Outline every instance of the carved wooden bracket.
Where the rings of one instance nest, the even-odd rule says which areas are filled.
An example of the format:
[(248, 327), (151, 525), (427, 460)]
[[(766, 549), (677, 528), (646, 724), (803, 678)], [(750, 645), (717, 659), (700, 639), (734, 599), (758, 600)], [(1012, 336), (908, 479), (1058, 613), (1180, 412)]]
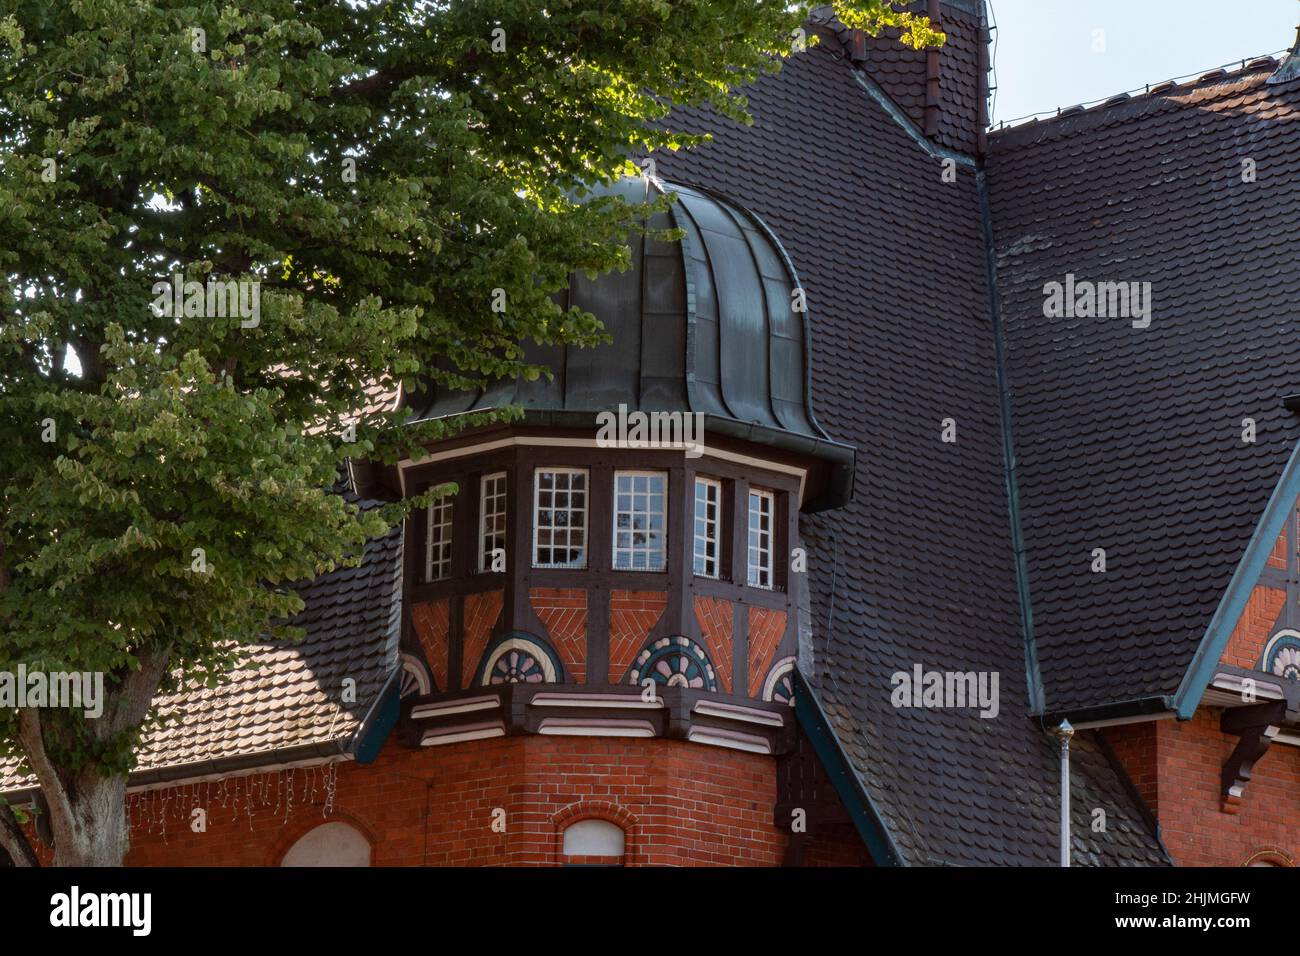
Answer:
[(1245, 788), (1251, 778), (1253, 767), (1267, 752), (1286, 715), (1286, 702), (1281, 700), (1225, 710), (1221, 719), (1221, 731), (1239, 736), (1239, 741), (1225, 763), (1221, 778), (1221, 812), (1235, 814), (1239, 812)]

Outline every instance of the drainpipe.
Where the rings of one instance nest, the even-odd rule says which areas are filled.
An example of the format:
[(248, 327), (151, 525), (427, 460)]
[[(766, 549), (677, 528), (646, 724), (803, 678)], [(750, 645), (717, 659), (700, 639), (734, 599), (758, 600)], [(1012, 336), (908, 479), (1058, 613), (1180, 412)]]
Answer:
[(1060, 824), (1060, 867), (1071, 867), (1070, 777), (1069, 756), (1069, 746), (1074, 730), (1068, 720), (1064, 720), (1055, 730), (1054, 734), (1060, 742), (1060, 782), (1061, 794), (1060, 805), (1061, 809)]

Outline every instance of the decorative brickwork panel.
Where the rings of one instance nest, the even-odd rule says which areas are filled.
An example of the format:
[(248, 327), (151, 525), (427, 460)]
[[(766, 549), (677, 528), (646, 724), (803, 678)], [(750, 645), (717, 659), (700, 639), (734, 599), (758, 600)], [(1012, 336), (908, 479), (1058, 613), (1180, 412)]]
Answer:
[(430, 602), (415, 604), (411, 611), (413, 627), (430, 668), (437, 690), (444, 692), (448, 690), (449, 619), (450, 603), (447, 598)]
[(618, 684), (666, 608), (668, 595), (662, 591), (640, 591), (616, 590), (611, 592), (610, 605), (610, 622), (608, 683)]
[(748, 696), (761, 697), (764, 680), (771, 666), (775, 662), (779, 646), (786, 629), (787, 615), (785, 611), (754, 607), (749, 608), (748, 640), (749, 665), (748, 674)]
[(1268, 561), (1269, 566), (1281, 569), (1285, 569), (1287, 565), (1286, 542), (1286, 530), (1284, 529), (1279, 535), (1276, 540)]
[(462, 687), (472, 687), (477, 667), (502, 610), (504, 601), (504, 592), (499, 590), (465, 596), (463, 618)]
[(705, 646), (711, 658), (721, 689), (725, 693), (730, 693), (733, 669), (733, 604), (723, 599), (697, 596), (694, 601), (694, 612), (703, 636)]
[(1222, 664), (1248, 669), (1260, 669), (1264, 667), (1262, 656), (1286, 599), (1286, 590), (1259, 585), (1253, 590), (1220, 659)]
[(588, 609), (586, 589), (568, 589), (534, 588), (530, 590), (530, 600), (535, 613), (546, 628), (548, 638), (563, 662), (573, 683), (585, 683)]

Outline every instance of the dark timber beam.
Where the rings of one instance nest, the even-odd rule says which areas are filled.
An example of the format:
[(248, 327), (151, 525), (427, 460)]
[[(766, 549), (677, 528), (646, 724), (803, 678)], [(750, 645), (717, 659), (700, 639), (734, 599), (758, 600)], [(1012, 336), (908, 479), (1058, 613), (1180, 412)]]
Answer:
[(1224, 765), (1221, 778), (1221, 810), (1226, 813), (1239, 813), (1246, 785), (1250, 782), (1255, 764), (1266, 754), (1286, 715), (1285, 701), (1272, 701), (1251, 706), (1231, 709), (1224, 712), (1221, 719), (1221, 730), (1225, 733), (1239, 736), (1239, 741)]

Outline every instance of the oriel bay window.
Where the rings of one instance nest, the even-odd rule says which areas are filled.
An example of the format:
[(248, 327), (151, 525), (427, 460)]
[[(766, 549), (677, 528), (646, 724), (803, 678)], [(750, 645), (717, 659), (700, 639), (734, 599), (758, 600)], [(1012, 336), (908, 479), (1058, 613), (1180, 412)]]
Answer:
[(663, 571), (666, 567), (667, 473), (654, 471), (616, 471), (614, 478), (613, 541), (613, 567), (617, 570)]
[(507, 480), (505, 471), (484, 476), (481, 480), (479, 526), (478, 572), (504, 571), (504, 553), (506, 546)]
[(535, 478), (533, 539), (534, 544), (533, 565), (540, 568), (585, 568), (587, 561), (587, 531), (588, 473), (586, 469), (572, 468), (537, 468)]
[[(707, 462), (708, 471), (697, 471), (664, 455), (619, 461), (596, 455), (524, 460), (515, 472), (510, 454), (499, 454), (484, 462), (426, 471), (417, 488), (435, 484), (458, 485), (461, 493), (440, 498), (412, 521), (419, 557), (412, 560), (415, 583), (439, 586), (429, 593), (444, 594), (448, 583), (461, 576), (510, 574), (530, 568), (551, 571), (590, 571), (627, 575), (675, 572), (688, 581), (693, 577), (709, 595), (731, 595), (734, 588), (786, 592), (788, 526), (794, 483), (781, 476), (738, 467), (724, 461)], [(543, 586), (582, 587), (586, 580), (567, 574), (542, 578)], [(520, 568), (508, 559), (517, 533), (525, 553)]]

